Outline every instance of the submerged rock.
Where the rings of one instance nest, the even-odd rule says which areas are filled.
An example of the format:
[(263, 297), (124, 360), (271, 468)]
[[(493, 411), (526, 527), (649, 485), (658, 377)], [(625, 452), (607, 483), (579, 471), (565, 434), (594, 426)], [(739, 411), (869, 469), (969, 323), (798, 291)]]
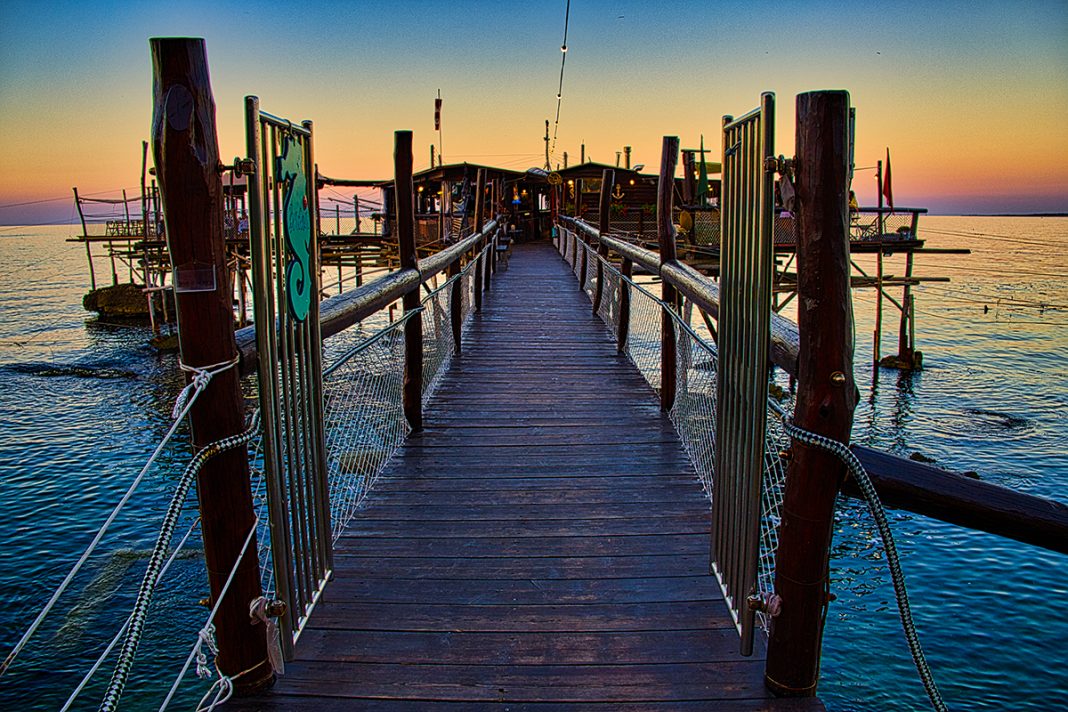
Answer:
[[(130, 283), (99, 288), (86, 294), (83, 299), (83, 306), (86, 310), (96, 312), (102, 316), (129, 318), (149, 318), (148, 300), (142, 286)], [(159, 292), (152, 294), (157, 321), (163, 321), (163, 303)], [(175, 313), (173, 298), (170, 291), (164, 292), (167, 296), (168, 315), (172, 318)]]

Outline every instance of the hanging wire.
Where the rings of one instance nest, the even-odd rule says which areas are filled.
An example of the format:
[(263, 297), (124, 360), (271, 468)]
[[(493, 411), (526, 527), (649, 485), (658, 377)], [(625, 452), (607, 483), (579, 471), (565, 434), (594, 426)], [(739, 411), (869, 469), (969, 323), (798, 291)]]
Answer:
[(570, 0), (567, 0), (565, 12), (565, 22), (563, 40), (561, 47), (561, 65), (557, 97), (556, 115), (554, 124), (553, 139), (550, 154), (555, 157), (555, 151), (562, 99), (562, 91), (564, 76), (564, 72), (568, 48), (567, 43), (567, 37), (569, 21)]

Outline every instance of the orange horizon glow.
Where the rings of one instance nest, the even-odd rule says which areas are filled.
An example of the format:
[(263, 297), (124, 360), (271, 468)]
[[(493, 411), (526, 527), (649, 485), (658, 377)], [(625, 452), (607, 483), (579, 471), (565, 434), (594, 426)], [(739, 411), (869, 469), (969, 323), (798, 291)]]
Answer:
[[(322, 172), (333, 177), (389, 179), (392, 173), (393, 130), (414, 130), (416, 169), (428, 168), (433, 132), (433, 97), (443, 91), (444, 158), (521, 169), (544, 165), (544, 120), (554, 118), (562, 18), (554, 10), (467, 1), (462, 13), (416, 2), (412, 13), (385, 6), (316, 6), (306, 11), (315, 19), (291, 38), (278, 31), (301, 16), (297, 10), (269, 2), (256, 17), (236, 3), (197, 4), (201, 11), (139, 7), (114, 21), (72, 2), (50, 7), (7, 5), (0, 9), (0, 117), (0, 223), (71, 220), (72, 189), (110, 196), (139, 189), (141, 141), (149, 138), (152, 102), (148, 36), (206, 36), (215, 99), (222, 161), (244, 153), (243, 96), (256, 93), (271, 114), (315, 121), (317, 158)], [(633, 146), (632, 163), (657, 171), (662, 135), (679, 135), (685, 147), (696, 146), (703, 134), (710, 160), (719, 160), (721, 115), (745, 113), (766, 89), (777, 92), (776, 152), (792, 153), (795, 94), (814, 89), (847, 89), (857, 110), (856, 165), (873, 166), (891, 148), (895, 202), (939, 212), (1068, 212), (1068, 131), (1063, 127), (1068, 104), (1068, 7), (1054, 2), (1009, 8), (979, 1), (966, 17), (944, 6), (889, 5), (878, 12), (817, 2), (791, 20), (797, 32), (771, 41), (756, 21), (773, 6), (758, 2), (717, 9), (699, 2), (682, 2), (674, 16), (686, 18), (685, 31), (646, 2), (573, 7), (561, 119), (552, 163), (577, 163), (583, 142), (589, 159), (613, 165), (625, 145)], [(853, 185), (862, 204), (876, 202), (874, 172), (859, 171)], [(349, 37), (339, 14), (368, 29)], [(68, 47), (65, 57), (53, 57), (53, 46)], [(293, 48), (284, 60), (278, 44)]]

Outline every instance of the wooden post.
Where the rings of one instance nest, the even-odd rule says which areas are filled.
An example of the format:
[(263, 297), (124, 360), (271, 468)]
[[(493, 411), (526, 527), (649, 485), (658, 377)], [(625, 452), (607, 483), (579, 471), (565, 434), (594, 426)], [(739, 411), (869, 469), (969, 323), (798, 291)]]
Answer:
[(148, 141), (142, 141), (142, 148), (141, 196), (143, 263), (143, 282), (145, 286), (152, 286), (150, 279), (149, 250), (147, 244), (149, 237), (149, 228), (148, 197), (146, 191)]
[[(450, 289), (450, 317), (451, 327), (454, 343), (454, 354), (458, 355), (462, 354), (462, 342), (461, 344), (463, 315), (462, 308), (462, 301), (463, 279), (455, 279)], [(451, 279), (461, 274), (461, 262), (459, 256), (449, 265), (447, 274)]]
[[(485, 268), (485, 261), (480, 257), (484, 240), (477, 240), (473, 249), (473, 257), (476, 261), (474, 272), (474, 284), (473, 288), (475, 311), (480, 313), (482, 306), (482, 293), (484, 289), (484, 281), (483, 276)], [(475, 232), (481, 232), (484, 210), (484, 200), (481, 191), (476, 191), (475, 218)], [(476, 186), (482, 186), (483, 190), (485, 185), (485, 175), (483, 169), (479, 169), (476, 179)]]
[[(625, 353), (629, 335), (631, 304), (631, 288), (625, 279), (621, 279), (620, 290), (619, 321), (617, 335), (617, 353), (621, 354)], [(630, 258), (624, 257), (621, 266), (621, 273), (624, 278), (631, 278), (634, 264)]]
[[(847, 444), (858, 394), (853, 379), (852, 327), (850, 285), (848, 194), (848, 136), (849, 94), (844, 91), (819, 91), (797, 96), (797, 193), (799, 230), (798, 263), (799, 388), (793, 419), (799, 427)], [(814, 696), (818, 680), (823, 627), (829, 598), (828, 555), (832, 534), (834, 503), (846, 471), (840, 460), (828, 452), (794, 441), (787, 475), (775, 575), (775, 592), (781, 599), (781, 613), (773, 619), (766, 664), (766, 684), (775, 694), (790, 696)]]
[[(172, 262), (182, 362), (195, 368), (230, 362), (237, 356), (224, 236), (224, 210), (214, 100), (211, 92), (204, 39), (193, 38), (154, 38), (150, 40), (153, 63), (153, 153), (166, 221), (166, 236)], [(197, 485), (205, 559), (212, 600), (217, 601), (256, 519), (249, 482), (248, 454), (243, 447), (211, 457), (199, 472)], [(217, 662), (222, 674), (235, 677), (237, 693), (246, 695), (271, 685), (274, 677), (267, 655), (265, 630), (250, 619), (249, 603), (262, 595), (256, 539), (254, 534), (214, 618), (219, 651)], [(236, 435), (244, 430), (244, 404), (236, 367), (217, 373), (189, 411), (193, 445), (196, 450), (220, 439)]]
[[(615, 171), (611, 169), (604, 169), (602, 177), (601, 189), (599, 197), (599, 235), (606, 235), (609, 229), (609, 222), (611, 191), (611, 187), (614, 182)], [(596, 290), (594, 295), (592, 311), (594, 315), (598, 313), (603, 298), (604, 266), (602, 260), (597, 260)], [(598, 246), (598, 256), (607, 257), (608, 253), (607, 247), (601, 242)]]
[(914, 361), (914, 343), (910, 336), (913, 311), (911, 301), (912, 301), (911, 286), (908, 280), (912, 277), (913, 261), (913, 250), (906, 250), (905, 281), (901, 305), (901, 316), (899, 328), (899, 335), (898, 358), (904, 368), (911, 369), (915, 366)]
[[(668, 263), (674, 263), (677, 259), (674, 227), (672, 217), (673, 207), (674, 179), (679, 151), (679, 137), (664, 136), (657, 197), (657, 226), (661, 268)], [(661, 297), (666, 306), (661, 310), (661, 410), (667, 412), (672, 408), (675, 398), (677, 371), (675, 326), (669, 309), (677, 303), (676, 289), (666, 280), (661, 280)]]
[[(400, 265), (400, 270), (419, 269), (414, 229), (414, 203), (412, 137), (412, 131), (395, 131), (395, 201), (397, 208), (396, 220)], [(423, 365), (422, 314), (417, 314), (409, 318), (404, 326), (405, 338), (405, 361), (403, 385), (403, 407), (406, 418), (413, 432), (417, 433), (422, 430), (422, 377)], [(419, 284), (403, 295), (402, 301), (405, 314), (420, 307)]]
[(95, 273), (91, 251), (91, 245), (88, 234), (84, 214), (82, 209), (77, 187), (72, 188), (83, 231), (83, 236), (85, 243), (87, 259), (90, 273), (91, 285), (91, 291), (96, 291)]
[(876, 278), (877, 296), (875, 327), (874, 332), (873, 361), (876, 368), (880, 362), (882, 322), (883, 302), (883, 278), (884, 270), (882, 245), (878, 245), (877, 260), (877, 274)]
[(882, 241), (884, 230), (883, 207), (883, 190), (882, 161), (878, 160), (876, 169), (877, 187), (877, 219), (876, 223), (877, 227), (877, 240)]
[(682, 151), (683, 176), (682, 199), (684, 205), (692, 205), (696, 202), (695, 198), (696, 188), (694, 172), (695, 167), (694, 156), (694, 151)]

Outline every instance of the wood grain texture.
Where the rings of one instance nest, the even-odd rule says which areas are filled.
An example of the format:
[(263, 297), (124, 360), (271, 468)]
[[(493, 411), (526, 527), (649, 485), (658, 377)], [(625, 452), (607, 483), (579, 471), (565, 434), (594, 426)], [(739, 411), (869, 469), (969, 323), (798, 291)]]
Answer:
[(763, 650), (749, 659), (738, 656), (738, 636), (708, 565), (709, 504), (655, 393), (616, 349), (615, 338), (593, 314), (565, 263), (548, 244), (516, 244), (510, 266), (499, 277), (465, 335), (465, 345), (425, 413), (425, 431), (407, 440), (337, 545), (335, 576), (297, 646), (297, 657), (268, 697), (232, 701), (227, 707), (240, 710), (819, 710), (819, 702), (769, 700), (763, 685)]

